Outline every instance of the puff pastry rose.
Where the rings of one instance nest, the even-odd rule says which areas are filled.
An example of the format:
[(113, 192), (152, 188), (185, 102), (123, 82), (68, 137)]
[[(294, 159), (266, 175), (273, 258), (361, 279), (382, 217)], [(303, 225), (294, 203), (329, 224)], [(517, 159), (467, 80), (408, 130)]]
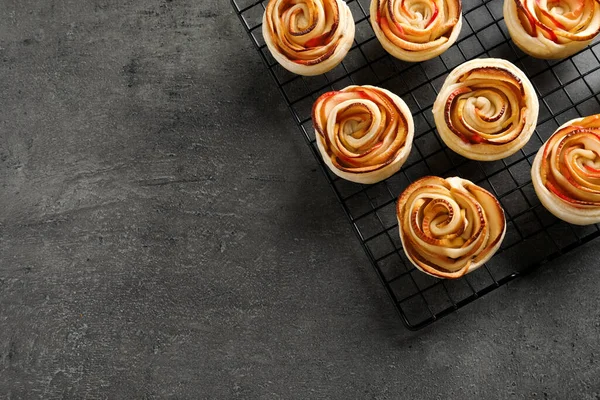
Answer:
[(532, 180), (537, 196), (545, 207), (558, 218), (570, 223), (580, 225), (594, 224), (600, 222), (600, 114), (572, 120), (561, 126), (539, 150), (534, 160), (531, 172)]
[(313, 106), (312, 115), (317, 145), (325, 163), (337, 176), (353, 182), (367, 184), (375, 183), (387, 178), (397, 172), (406, 160), (411, 149), (414, 133), (414, 125), (411, 113), (406, 104), (402, 99), (387, 90), (372, 86), (349, 86), (339, 91), (327, 92), (319, 97)]
[(418, 269), (432, 276), (451, 279), (458, 278), (478, 268), (491, 258), (500, 246), (505, 234), (506, 226), (504, 212), (498, 201), (491, 193), (467, 180), (455, 177), (445, 179), (433, 176), (427, 176), (414, 182), (402, 193), (397, 202), (397, 215), (401, 241), (407, 257)]
[(521, 50), (532, 56), (545, 59), (556, 59), (568, 57), (587, 46), (600, 31), (600, 3), (596, 0), (504, 0), (504, 19), (512, 39)]
[(395, 57), (402, 60), (413, 62), (428, 60), (439, 55), (449, 48), (456, 40), (460, 32), (462, 23), (461, 4), (460, 0), (371, 0), (370, 13), (371, 24), (378, 39), (384, 48)]
[(537, 122), (539, 103), (533, 87), (523, 72), (510, 62), (500, 59), (488, 58), (469, 61), (455, 68), (447, 77), (433, 105), (434, 120), (440, 136), (449, 148), (466, 158), (483, 161), (499, 160), (515, 153), (525, 145), (533, 133)]
[(353, 43), (355, 31), (354, 21), (350, 9), (343, 0), (270, 0), (263, 16), (262, 33), (267, 46), (274, 58), (286, 69), (296, 74), (308, 76), (322, 74), (336, 67), (346, 55)]

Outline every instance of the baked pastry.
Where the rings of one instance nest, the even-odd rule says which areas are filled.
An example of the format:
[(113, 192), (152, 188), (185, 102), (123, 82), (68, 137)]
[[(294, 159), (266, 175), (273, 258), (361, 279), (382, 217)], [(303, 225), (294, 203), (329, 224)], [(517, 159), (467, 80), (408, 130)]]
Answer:
[(371, 0), (370, 13), (370, 21), (376, 35), (385, 50), (398, 59), (413, 62), (424, 61), (438, 56), (450, 47), (456, 40), (460, 32), (462, 24), (461, 4), (460, 0)]
[(337, 66), (347, 54), (353, 43), (355, 31), (354, 21), (350, 9), (343, 0), (270, 0), (263, 15), (262, 34), (269, 50), (278, 63), (288, 70), (294, 73), (307, 76), (323, 74)]
[(486, 190), (465, 179), (454, 177), (445, 179), (433, 176), (427, 176), (412, 183), (400, 196), (397, 203), (397, 215), (401, 241), (406, 256), (419, 270), (435, 277), (452, 279), (460, 277), (475, 270), (491, 258), (500, 246), (506, 232), (506, 223), (504, 212), (497, 199)]
[(510, 62), (500, 59), (488, 58), (469, 61), (455, 68), (447, 77), (433, 105), (434, 120), (439, 134), (448, 147), (457, 153), (469, 159), (485, 161), (499, 160), (515, 153), (525, 145), (533, 133), (537, 122), (539, 103), (533, 87), (523, 72)]
[(586, 47), (600, 31), (600, 3), (596, 0), (504, 0), (503, 14), (510, 35), (514, 43), (524, 52), (534, 57), (546, 59), (558, 59), (567, 57)]
[(572, 120), (561, 126), (547, 141), (539, 150), (532, 165), (531, 174), (533, 184), (536, 194), (545, 208), (557, 217), (572, 224), (586, 225), (600, 222), (600, 114)]
[(327, 166), (338, 176), (353, 182), (367, 184), (375, 183), (387, 178), (397, 172), (406, 160), (411, 150), (414, 133), (414, 124), (409, 108), (401, 98), (384, 89), (372, 86), (349, 86), (339, 91), (327, 92), (319, 97), (313, 106), (312, 115), (318, 148)]

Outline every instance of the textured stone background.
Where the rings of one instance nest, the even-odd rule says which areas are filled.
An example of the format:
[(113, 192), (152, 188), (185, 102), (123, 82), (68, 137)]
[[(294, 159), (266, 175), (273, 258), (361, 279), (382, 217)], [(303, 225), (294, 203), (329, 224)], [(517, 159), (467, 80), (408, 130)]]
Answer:
[(421, 332), (411, 333), (402, 326), (326, 183), (227, 0), (216, 2), (184, 0), (0, 0), (0, 398), (319, 398), (590, 398), (600, 397), (600, 298), (597, 242), (491, 294)]

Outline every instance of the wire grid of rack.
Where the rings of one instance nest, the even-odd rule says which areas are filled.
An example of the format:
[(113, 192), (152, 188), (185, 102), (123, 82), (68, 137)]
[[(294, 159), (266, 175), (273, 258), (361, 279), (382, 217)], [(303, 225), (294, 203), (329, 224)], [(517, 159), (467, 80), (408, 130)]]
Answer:
[[(511, 42), (502, 14), (502, 0), (463, 0), (463, 26), (457, 42), (439, 57), (420, 63), (407, 63), (396, 59), (386, 53), (377, 40), (369, 22), (369, 0), (347, 0), (355, 20), (356, 31), (354, 44), (342, 63), (332, 71), (317, 77), (303, 77), (290, 73), (277, 64), (266, 47), (261, 32), (262, 17), (267, 1), (245, 0), (231, 0), (237, 14), (260, 54), (349, 219), (371, 262), (406, 326), (410, 329), (420, 329), (449, 314), (547, 261), (567, 252), (600, 235), (599, 225), (575, 226), (559, 221), (541, 206), (532, 186), (530, 172), (532, 160), (540, 146), (562, 123), (580, 116), (600, 113), (600, 97), (595, 95), (600, 91), (600, 43), (595, 43), (568, 59), (556, 61), (538, 60), (525, 55)], [(502, 247), (485, 266), (457, 280), (437, 280), (415, 269), (403, 253), (399, 238), (395, 210), (395, 202), (399, 194), (413, 181), (425, 175), (452, 176), (457, 175), (470, 180), (494, 193), (503, 206), (507, 217), (507, 231)], [(482, 57), (504, 58), (514, 63), (525, 72), (532, 82), (540, 98), (540, 109), (537, 129), (530, 141), (522, 150), (504, 160), (492, 162), (477, 162), (460, 157), (445, 146), (435, 130), (431, 109), (438, 91), (448, 73), (455, 67), (468, 60)], [(311, 106), (318, 96), (328, 91), (341, 89), (352, 84), (370, 84), (386, 88), (401, 96), (413, 113), (415, 132), (413, 150), (400, 172), (382, 182), (372, 185), (355, 184), (338, 178), (324, 165), (317, 149), (311, 118)]]

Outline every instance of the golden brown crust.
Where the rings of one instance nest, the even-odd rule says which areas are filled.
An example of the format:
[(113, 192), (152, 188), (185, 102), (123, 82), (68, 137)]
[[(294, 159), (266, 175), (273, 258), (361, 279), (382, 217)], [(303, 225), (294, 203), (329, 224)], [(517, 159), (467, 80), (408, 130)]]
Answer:
[(454, 279), (474, 270), (490, 259), (500, 246), (505, 233), (506, 223), (503, 210), (498, 201), (491, 193), (467, 180), (456, 177), (445, 179), (433, 176), (427, 176), (411, 184), (399, 197), (396, 209), (401, 239), (405, 253), (409, 259), (417, 268), (430, 275), (441, 278)]
[(312, 117), (318, 145), (324, 160), (334, 173), (345, 179), (360, 183), (373, 183), (388, 177), (399, 169), (406, 159), (411, 149), (414, 130), (412, 117), (406, 104), (398, 97), (387, 90), (371, 86), (350, 86), (342, 90), (326, 93), (319, 97), (313, 106)]
[(532, 135), (536, 125), (539, 105), (535, 91), (526, 76), (515, 66), (506, 60), (494, 59), (477, 59), (465, 63), (456, 68), (447, 78), (433, 106), (433, 111), (437, 129), (442, 139), (451, 149), (467, 158), (484, 161), (497, 160), (508, 156), (522, 148)]
[(317, 75), (328, 71), (340, 63), (352, 45), (354, 36), (354, 22), (348, 6), (341, 0), (270, 0), (264, 13), (262, 30), (264, 39), (272, 55), (283, 67), (295, 73), (303, 75)]
[(404, 60), (414, 62), (430, 59), (442, 53), (454, 43), (460, 32), (462, 22), (461, 5), (460, 0), (372, 0), (370, 11), (371, 24), (376, 35), (384, 48), (395, 57)]
[(542, 58), (563, 58), (571, 55), (588, 45), (600, 31), (600, 2), (596, 0), (553, 1), (549, 0), (504, 0), (504, 18), (513, 41), (525, 52), (535, 57)]
[(532, 179), (536, 193), (546, 208), (558, 217), (568, 222), (582, 225), (600, 222), (600, 114), (590, 116), (570, 121), (558, 129), (539, 150), (532, 167)]

